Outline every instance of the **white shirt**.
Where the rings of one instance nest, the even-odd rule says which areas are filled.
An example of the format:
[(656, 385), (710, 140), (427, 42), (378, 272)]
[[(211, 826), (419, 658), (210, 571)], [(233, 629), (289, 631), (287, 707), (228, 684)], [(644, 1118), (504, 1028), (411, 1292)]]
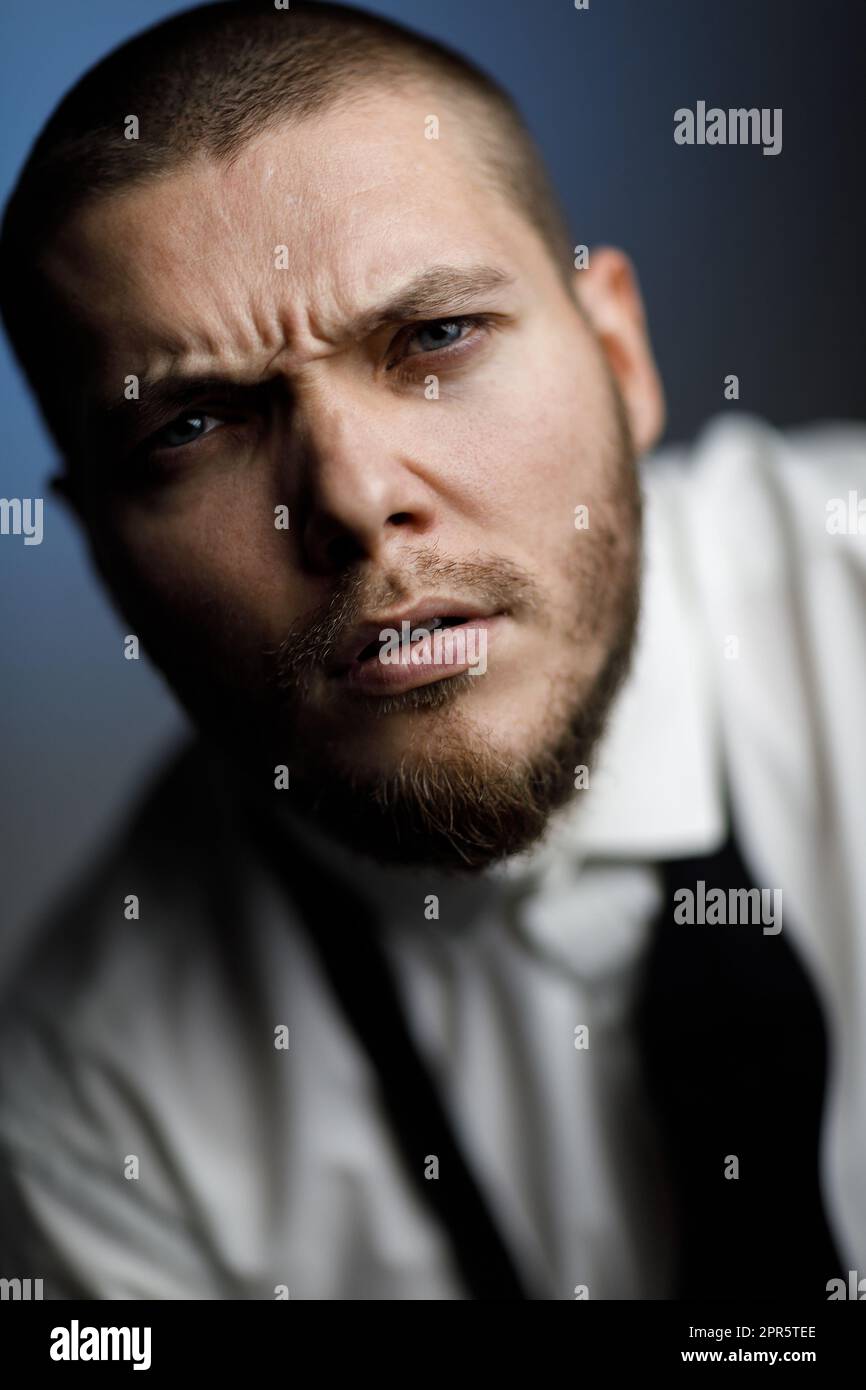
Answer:
[[(643, 464), (647, 519), (643, 620), (634, 667), (614, 710), (588, 790), (579, 792), (538, 849), (463, 884), (430, 871), (375, 868), (307, 828), (297, 832), (323, 861), (322, 891), (333, 873), (345, 874), (374, 907), (407, 1012), (481, 1186), (519, 1265), (548, 1297), (653, 1298), (671, 1294), (672, 1252), (655, 1126), (642, 1093), (629, 1016), (661, 891), (652, 859), (714, 851), (726, 837), (726, 793), (756, 882), (783, 887), (786, 924), (827, 1011), (833, 1048), (820, 1161), (824, 1201), (837, 1246), (851, 1269), (866, 1269), (866, 535), (827, 532), (827, 502), (866, 494), (866, 428), (848, 424), (782, 435), (748, 416), (715, 420), (688, 454), (672, 453)], [(0, 1036), (0, 1277), (43, 1278), (46, 1296), (110, 1298), (226, 1298), (446, 1299), (467, 1297), (446, 1236), (416, 1195), (382, 1114), (374, 1077), (267, 865), (235, 840), (218, 770), (193, 758), (145, 820), (34, 950)], [(140, 897), (140, 919), (123, 917), (128, 894)], [(288, 1050), (273, 1046), (278, 1026), (289, 1028)], [(590, 1047), (575, 1048), (575, 1029), (586, 1024)], [(428, 921), (424, 904), (436, 894), (440, 918)]]

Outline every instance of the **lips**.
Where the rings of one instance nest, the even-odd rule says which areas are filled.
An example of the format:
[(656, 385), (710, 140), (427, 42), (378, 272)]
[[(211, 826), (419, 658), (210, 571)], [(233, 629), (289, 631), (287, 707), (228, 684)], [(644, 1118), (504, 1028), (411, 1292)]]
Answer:
[(386, 630), (401, 633), (403, 623), (409, 623), (413, 631), (419, 629), (429, 632), (468, 624), (475, 620), (484, 620), (494, 617), (494, 613), (454, 599), (431, 599), (400, 613), (366, 621), (356, 626), (338, 650), (330, 667), (331, 675), (342, 675), (349, 669), (378, 657), (383, 640), (381, 634)]
[[(447, 615), (442, 617), (435, 617), (419, 623), (411, 623), (413, 630), (423, 630), (427, 632), (431, 632), (461, 625), (469, 620), (463, 615)], [(381, 649), (381, 640), (377, 635), (354, 659), (360, 663), (377, 657)], [(402, 625), (394, 624), (392, 630), (402, 631)], [(386, 624), (377, 631), (385, 630), (392, 625)]]
[[(491, 639), (496, 646), (507, 634), (508, 614), (500, 612), (487, 616), (464, 617), (460, 612), (448, 614), (399, 619), (386, 624), (397, 636), (396, 650), (393, 637), (388, 643), (388, 650), (381, 649), (378, 637), (362, 646), (354, 659), (337, 668), (333, 676), (336, 686), (348, 694), (379, 699), (398, 696), (419, 687), (445, 681), (467, 673), (477, 677), (486, 675), (488, 667), (488, 649)], [(413, 632), (419, 634), (418, 641), (411, 641)]]

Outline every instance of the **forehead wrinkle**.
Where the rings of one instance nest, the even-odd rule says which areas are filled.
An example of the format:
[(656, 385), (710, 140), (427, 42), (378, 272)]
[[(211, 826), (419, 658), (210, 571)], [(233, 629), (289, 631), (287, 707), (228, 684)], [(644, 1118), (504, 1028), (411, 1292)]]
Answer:
[(312, 310), (299, 310), (290, 303), (264, 304), (257, 295), (231, 323), (223, 311), (219, 328), (204, 327), (200, 330), (180, 330), (176, 327), (157, 330), (159, 336), (146, 353), (146, 366), (138, 374), (152, 382), (171, 376), (223, 376), (252, 381), (265, 376), (272, 363), (285, 352), (310, 358), (324, 353), (315, 353), (315, 342), (329, 342), (325, 329), (317, 324)]
[[(428, 201), (426, 180), (416, 183), (430, 165), (441, 166), (441, 150), (418, 140), (422, 154), (396, 170), (361, 170), (338, 140), (321, 150), (313, 162), (303, 145), (282, 159), (272, 131), (266, 149), (248, 150), (230, 171), (206, 158), (166, 177), (154, 189), (135, 190), (116, 204), (114, 271), (121, 271), (113, 294), (111, 337), (124, 320), (129, 331), (119, 335), (123, 353), (140, 352), (148, 360), (148, 373), (251, 373), (287, 350), (318, 355), (323, 345), (338, 345), (353, 317), (366, 319), (355, 337), (386, 317), (378, 308), (393, 287), (383, 283), (395, 267), (393, 233), (408, 222), (414, 233), (418, 209)], [(411, 194), (389, 210), (390, 221), (376, 228), (365, 267), (342, 257), (347, 242), (355, 244), (359, 220), (369, 215), (365, 204), (380, 202), (382, 189), (398, 185), (407, 173), (412, 180)], [(135, 205), (135, 192), (171, 198), (168, 223), (153, 217), (160, 235), (143, 238), (142, 204)], [(450, 304), (428, 301), (391, 306), (395, 317), (423, 317), (428, 310), (458, 313), (464, 300), (456, 295)], [(424, 265), (430, 258), (426, 238), (411, 237), (404, 260)], [(369, 145), (400, 150), (399, 124), (392, 134), (378, 127)], [(339, 167), (361, 175), (361, 184), (335, 188), (328, 174)], [(272, 259), (275, 245), (285, 243), (289, 248), (289, 270), (277, 270)], [(217, 234), (211, 245), (188, 245), (205, 234), (205, 212)], [(300, 215), (306, 224), (306, 235), (295, 243), (291, 223)], [(250, 236), (261, 244), (261, 256), (250, 254)], [(451, 184), (464, 162), (458, 157), (447, 181)], [(497, 258), (497, 248), (485, 246), (480, 258)], [(342, 205), (347, 215), (334, 221), (332, 207)], [(450, 258), (458, 260), (465, 248), (452, 248)], [(136, 328), (130, 323), (131, 298), (135, 305)], [(196, 195), (197, 178), (202, 178), (204, 197)]]
[(275, 304), (273, 312), (253, 303), (249, 318), (252, 330), (248, 337), (240, 334), (230, 344), (211, 336), (187, 343), (177, 339), (155, 346), (146, 370), (138, 373), (151, 382), (169, 375), (226, 375), (250, 380), (265, 376), (276, 359), (286, 353), (310, 362), (364, 338), (381, 327), (470, 310), (480, 297), (514, 284), (513, 276), (499, 267), (485, 264), (449, 265), (433, 264), (403, 283), (387, 285), (377, 294), (371, 290), (363, 296), (369, 307), (359, 309), (344, 285), (342, 294), (332, 285), (313, 293), (310, 297), (333, 301), (328, 307), (308, 303), (299, 308), (287, 301)]

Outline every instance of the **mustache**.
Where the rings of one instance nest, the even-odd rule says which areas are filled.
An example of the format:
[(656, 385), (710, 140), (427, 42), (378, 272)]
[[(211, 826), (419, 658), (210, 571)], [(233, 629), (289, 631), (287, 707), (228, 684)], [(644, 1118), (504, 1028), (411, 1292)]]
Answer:
[(277, 648), (270, 653), (273, 680), (280, 690), (297, 689), (328, 663), (349, 632), (364, 618), (415, 602), (432, 589), (449, 592), (495, 610), (522, 616), (542, 609), (542, 594), (532, 577), (522, 567), (500, 557), (475, 556), (462, 560), (444, 559), (434, 550), (416, 552), (405, 571), (387, 573), (377, 580), (359, 570), (342, 578), (326, 603), (294, 622)]

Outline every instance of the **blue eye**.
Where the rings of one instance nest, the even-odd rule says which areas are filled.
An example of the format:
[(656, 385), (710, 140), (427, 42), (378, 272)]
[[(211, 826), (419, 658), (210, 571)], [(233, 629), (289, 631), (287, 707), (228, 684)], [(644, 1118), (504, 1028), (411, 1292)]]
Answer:
[(193, 442), (210, 431), (205, 427), (212, 417), (195, 414), (189, 414), (177, 418), (156, 435), (153, 442), (155, 447), (178, 448)]
[(422, 325), (413, 333), (410, 342), (418, 342), (422, 344), (420, 352), (433, 352), (449, 346), (460, 339), (467, 325), (467, 320), (441, 320)]

